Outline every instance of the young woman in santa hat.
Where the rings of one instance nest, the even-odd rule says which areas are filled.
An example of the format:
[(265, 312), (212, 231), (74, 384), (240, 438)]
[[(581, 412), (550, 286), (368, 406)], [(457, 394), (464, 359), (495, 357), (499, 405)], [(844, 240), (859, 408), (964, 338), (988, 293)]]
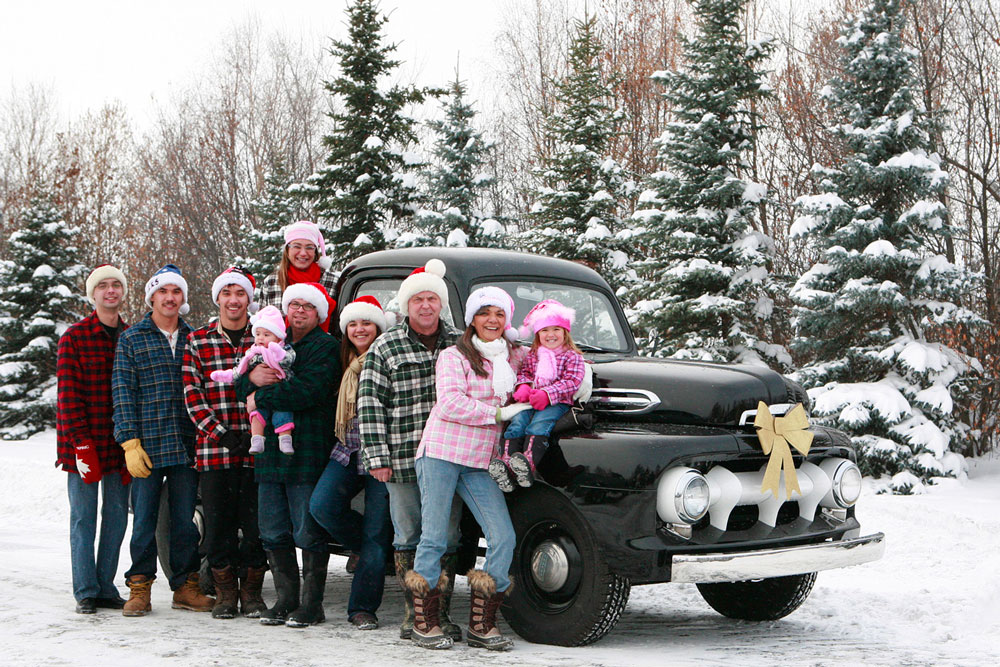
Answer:
[(261, 308), (269, 305), (281, 308), (283, 294), (288, 287), (302, 283), (316, 283), (321, 285), (331, 297), (335, 294), (336, 274), (330, 270), (332, 259), (327, 255), (325, 241), (319, 228), (315, 223), (308, 221), (299, 221), (286, 226), (283, 231), (284, 241), (280, 261), (275, 271), (262, 282), (258, 302)]
[[(334, 539), (359, 556), (354, 574), (347, 610), (349, 622), (362, 631), (378, 628), (377, 612), (383, 598), (386, 563), (392, 552), (393, 531), (389, 509), (389, 497), (386, 484), (372, 477), (362, 463), (356, 402), (359, 378), (369, 348), (387, 328), (388, 320), (378, 300), (371, 296), (362, 296), (343, 308), (338, 321), (342, 335), (341, 350), (342, 379), (336, 408), (335, 427), (336, 440), (330, 460), (311, 497), (310, 511), (314, 519), (329, 532)], [(363, 516), (350, 508), (351, 501), (361, 490), (365, 491)]]
[(447, 548), (450, 501), (457, 492), (482, 528), (487, 544), (484, 570), (474, 569), (467, 574), (471, 590), (471, 610), (466, 642), (471, 646), (503, 651), (512, 649), (513, 641), (501, 635), (496, 625), (496, 613), (511, 583), (508, 575), (516, 539), (503, 495), (486, 470), (495, 450), (501, 422), (530, 407), (525, 404), (504, 407), (510, 399), (523, 352), (511, 342), (517, 337), (508, 324), (513, 314), (513, 300), (499, 287), (490, 286), (477, 289), (467, 299), (465, 314), (466, 330), (457, 344), (442, 351), (436, 366), (437, 401), (425, 425), (416, 455), (416, 469), (422, 504), (421, 533), (413, 568), (406, 576), (406, 583), (413, 596), (415, 615), (412, 639), (418, 646), (435, 649), (450, 647), (454, 640), (441, 629), (439, 612), (442, 592), (448, 583), (439, 563)]

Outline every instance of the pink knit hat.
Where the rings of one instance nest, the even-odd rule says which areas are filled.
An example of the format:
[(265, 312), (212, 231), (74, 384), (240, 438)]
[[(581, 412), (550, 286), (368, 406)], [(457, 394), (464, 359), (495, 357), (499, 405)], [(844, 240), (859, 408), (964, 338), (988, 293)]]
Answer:
[(332, 264), (332, 260), (327, 256), (325, 242), (320, 229), (316, 224), (310, 221), (298, 221), (285, 227), (283, 231), (285, 244), (286, 246), (293, 241), (298, 240), (306, 241), (314, 244), (317, 248), (317, 263), (324, 271), (330, 268)]
[(548, 299), (540, 302), (533, 307), (524, 318), (523, 325), (520, 329), (520, 333), (523, 338), (528, 338), (530, 333), (531, 337), (542, 329), (549, 326), (559, 326), (570, 332), (575, 316), (575, 311), (552, 299)]
[(255, 335), (258, 329), (262, 328), (269, 331), (278, 337), (283, 342), (286, 338), (286, 326), (284, 318), (280, 310), (273, 306), (267, 306), (254, 315), (250, 319), (251, 329), (251, 333)]

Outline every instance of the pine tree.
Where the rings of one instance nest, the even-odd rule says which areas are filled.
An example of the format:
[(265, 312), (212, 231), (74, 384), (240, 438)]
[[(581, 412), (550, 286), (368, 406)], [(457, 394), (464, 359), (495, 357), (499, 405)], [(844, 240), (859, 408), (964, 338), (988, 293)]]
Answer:
[(476, 113), (471, 104), (465, 100), (466, 88), (456, 72), (456, 78), (451, 84), (445, 106), (445, 118), (426, 123), (437, 134), (432, 151), (435, 159), (427, 174), (429, 197), (432, 208), (420, 211), (418, 215), (420, 229), (438, 245), (467, 246), (498, 246), (501, 240), (493, 223), (480, 214), (479, 205), (483, 191), (496, 181), (484, 171), (493, 146), (473, 124)]
[(311, 201), (334, 262), (344, 262), (362, 252), (384, 249), (388, 238), (396, 235), (392, 227), (398, 220), (410, 217), (416, 208), (415, 169), (420, 165), (404, 150), (416, 141), (413, 119), (403, 113), (407, 105), (420, 102), (438, 91), (396, 85), (386, 90), (380, 90), (379, 82), (390, 76), (400, 62), (390, 58), (397, 45), (382, 43), (381, 27), (388, 21), (374, 0), (354, 0), (347, 10), (349, 38), (345, 41), (334, 40), (330, 51), (339, 61), (341, 75), (325, 85), (326, 89), (338, 98), (338, 110), (328, 114), (333, 122), (332, 132), (323, 139), (329, 153), (323, 168), (293, 190)]
[(291, 181), (281, 160), (275, 162), (266, 177), (266, 191), (260, 199), (251, 202), (251, 207), (254, 213), (254, 221), (248, 220), (241, 225), (241, 237), (243, 241), (243, 254), (237, 258), (235, 263), (247, 269), (259, 283), (275, 269), (275, 258), (283, 246), (282, 228), (302, 217), (303, 213), (300, 199), (289, 192)]
[(739, 25), (747, 0), (693, 0), (698, 34), (692, 39), (683, 39), (686, 59), (681, 71), (656, 73), (654, 77), (666, 86), (665, 96), (675, 118), (658, 141), (658, 156), (665, 169), (653, 175), (632, 220), (643, 226), (638, 241), (647, 258), (635, 263), (640, 280), (628, 294), (635, 305), (632, 315), (645, 349), (656, 356), (788, 366), (792, 360), (782, 346), (767, 343), (761, 332), (773, 309), (775, 286), (767, 268), (774, 243), (754, 228), (755, 215), (766, 198), (765, 187), (748, 179), (749, 162), (761, 121), (754, 108), (767, 95), (759, 69), (772, 49), (767, 42), (747, 42)]
[(81, 296), (84, 267), (77, 262), (78, 249), (73, 244), (77, 231), (68, 228), (49, 198), (36, 198), (22, 215), (8, 241), (9, 259), (0, 264), (0, 364), (0, 439), (21, 439), (55, 424), (56, 384), (56, 355), (58, 339), (69, 325), (80, 318), (87, 308), (86, 300)]
[(802, 214), (793, 224), (792, 234), (805, 238), (819, 256), (819, 261), (799, 279), (792, 292), (796, 330), (793, 350), (814, 360), (796, 375), (814, 397), (814, 412), (831, 424), (852, 434), (859, 447), (863, 472), (870, 475), (892, 474), (891, 488), (904, 493), (918, 488), (928, 475), (961, 475), (963, 459), (953, 452), (965, 436), (953, 406), (970, 385), (970, 370), (979, 363), (927, 338), (936, 328), (961, 323), (975, 325), (979, 318), (958, 305), (962, 294), (972, 288), (973, 276), (931, 251), (953, 232), (939, 197), (948, 183), (937, 157), (926, 151), (936, 119), (925, 110), (915, 90), (915, 55), (902, 44), (904, 17), (901, 0), (873, 0), (860, 15), (846, 22), (839, 43), (843, 48), (842, 75), (828, 89), (828, 100), (841, 119), (831, 130), (846, 148), (844, 163), (813, 169), (821, 194), (802, 197), (796, 202)]
[(521, 236), (523, 246), (539, 254), (584, 261), (604, 275), (614, 286), (620, 283), (628, 267), (628, 256), (624, 251), (625, 243), (614, 235), (621, 227), (620, 212), (626, 200), (625, 176), (621, 166), (608, 155), (610, 141), (618, 131), (621, 115), (610, 109), (611, 91), (600, 70), (601, 47), (594, 16), (575, 21), (575, 33), (569, 49), (569, 74), (557, 87), (557, 96), (561, 109), (550, 118), (545, 131), (558, 148), (551, 157), (543, 162), (538, 174), (540, 182), (529, 217), (530, 226)]

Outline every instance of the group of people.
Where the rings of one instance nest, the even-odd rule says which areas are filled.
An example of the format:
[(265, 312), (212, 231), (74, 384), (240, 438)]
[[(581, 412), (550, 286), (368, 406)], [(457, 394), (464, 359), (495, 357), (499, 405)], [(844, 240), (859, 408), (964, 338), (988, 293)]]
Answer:
[[(95, 312), (67, 329), (58, 344), (58, 463), (68, 474), (73, 588), (77, 613), (92, 614), (99, 608), (121, 609), (125, 616), (148, 615), (159, 549), (168, 549), (173, 608), (209, 612), (216, 618), (256, 617), (265, 625), (307, 626), (325, 621), (323, 602), (331, 538), (351, 551), (354, 574), (347, 607), (348, 621), (361, 630), (377, 629), (387, 563), (392, 563), (404, 590), (405, 612), (399, 635), (425, 648), (447, 648), (464, 635), (450, 617), (463, 502), (480, 525), (487, 543), (485, 567), (467, 572), (471, 595), (467, 644), (493, 650), (509, 650), (514, 644), (496, 628), (496, 613), (512, 583), (509, 575), (516, 539), (503, 494), (531, 484), (554, 422), (567, 411), (585, 375), (585, 363), (570, 334), (574, 312), (554, 301), (542, 301), (525, 317), (521, 333), (535, 337), (530, 350), (515, 345), (513, 298), (495, 285), (475, 289), (464, 306), (465, 331), (457, 331), (440, 316), (449, 305), (444, 263), (434, 258), (402, 280), (396, 300), (404, 317), (397, 325), (374, 297), (362, 296), (342, 308), (335, 324), (334, 280), (320, 228), (305, 220), (286, 227), (280, 263), (258, 288), (254, 276), (236, 266), (215, 278), (211, 291), (219, 316), (197, 330), (186, 324), (188, 287), (180, 269), (168, 263), (145, 283), (146, 316), (128, 327), (119, 314), (129, 285), (122, 271), (108, 264), (94, 268), (85, 285)], [(217, 597), (205, 596), (200, 585), (199, 531), (193, 521), (200, 483), (206, 550)], [(133, 516), (127, 602), (114, 585), (131, 493)], [(170, 543), (157, 545), (156, 533), (164, 486)], [(260, 594), (266, 570), (271, 570), (277, 600), (268, 608)], [(351, 509), (351, 499), (364, 491), (364, 513)]]

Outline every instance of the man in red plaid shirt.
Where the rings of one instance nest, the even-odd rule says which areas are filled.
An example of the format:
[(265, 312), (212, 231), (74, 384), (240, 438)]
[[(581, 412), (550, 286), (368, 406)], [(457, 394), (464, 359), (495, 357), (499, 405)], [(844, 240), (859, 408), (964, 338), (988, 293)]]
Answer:
[[(121, 609), (125, 603), (114, 584), (121, 546), (128, 522), (128, 497), (130, 477), (125, 466), (124, 452), (113, 439), (111, 373), (118, 336), (126, 327), (119, 314), (127, 289), (126, 277), (117, 267), (102, 265), (92, 271), (86, 282), (86, 293), (96, 309), (89, 316), (68, 328), (59, 340), (57, 352), (57, 465), (68, 473), (72, 577), (77, 614), (94, 614), (97, 608)], [(96, 558), (94, 553), (99, 490), (102, 497), (101, 527)]]
[(241, 267), (231, 267), (215, 278), (212, 289), (213, 300), (219, 305), (219, 319), (190, 333), (183, 365), (185, 402), (189, 413), (197, 428), (196, 465), (200, 473), (201, 492), (205, 521), (205, 541), (209, 563), (212, 568), (217, 595), (212, 614), (214, 618), (234, 618), (239, 602), (246, 617), (258, 617), (266, 607), (261, 597), (261, 586), (266, 566), (266, 559), (259, 537), (257, 509), (257, 486), (254, 480), (253, 460), (248, 451), (250, 438), (248, 416), (245, 404), (237, 400), (233, 385), (210, 381), (211, 371), (232, 369), (253, 341), (248, 325), (248, 311), (256, 309), (252, 301), (255, 284), (253, 277)]

